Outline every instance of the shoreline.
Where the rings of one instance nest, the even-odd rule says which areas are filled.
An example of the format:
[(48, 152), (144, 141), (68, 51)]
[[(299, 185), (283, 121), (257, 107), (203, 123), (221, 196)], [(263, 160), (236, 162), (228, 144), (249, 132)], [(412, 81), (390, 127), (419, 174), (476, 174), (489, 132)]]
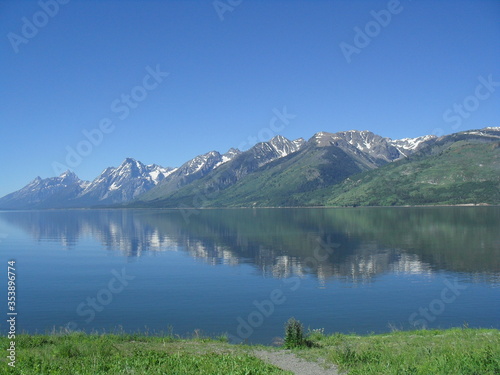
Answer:
[(320, 330), (311, 331), (306, 337), (308, 345), (288, 349), (259, 345), (229, 344), (224, 336), (213, 338), (201, 337), (197, 331), (190, 339), (171, 336), (150, 336), (146, 333), (140, 334), (114, 334), (110, 333), (96, 334), (57, 332), (50, 334), (21, 334), (11, 339), (5, 336), (0, 338), (1, 345), (6, 349), (15, 341), (13, 356), (0, 358), (0, 367), (11, 367), (11, 374), (40, 373), (94, 375), (113, 373), (156, 374), (216, 374), (220, 373), (289, 375), (291, 369), (296, 374), (371, 374), (398, 375), (402, 373), (426, 374), (431, 373), (457, 373), (457, 369), (464, 369), (463, 374), (495, 375), (500, 371), (500, 330), (464, 327), (436, 330), (395, 331), (381, 334), (361, 335), (335, 333), (326, 335)]
[(48, 211), (81, 210), (81, 211), (88, 210), (216, 210), (251, 209), (340, 209), (353, 208), (357, 209), (362, 208), (422, 208), (445, 207), (500, 207), (500, 204), (478, 203), (464, 203), (462, 204), (439, 204), (417, 205), (403, 205), (381, 206), (370, 206), (366, 205), (352, 206), (238, 206), (216, 207), (77, 207), (55, 208), (36, 208), (14, 209), (4, 209), (0, 208), (0, 212), (44, 211)]

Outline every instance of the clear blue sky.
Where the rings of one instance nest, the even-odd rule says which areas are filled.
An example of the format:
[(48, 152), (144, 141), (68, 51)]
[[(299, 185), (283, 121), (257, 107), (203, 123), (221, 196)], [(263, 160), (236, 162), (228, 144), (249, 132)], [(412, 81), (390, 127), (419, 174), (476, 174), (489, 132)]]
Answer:
[[(500, 86), (479, 89), (480, 99), (474, 98), (480, 77), (500, 82), (500, 0), (446, 1), (402, 0), (386, 26), (377, 26), (371, 13), (387, 9), (391, 1), (315, 1), (232, 0), (232, 11), (216, 10), (213, 1), (69, 1), (56, 11), (52, 0), (41, 0), (53, 6), (44, 11), (36, 1), (0, 1), (0, 107), (1, 141), (0, 196), (21, 188), (37, 176), (54, 177), (53, 161), (66, 165), (67, 147), (75, 149), (85, 138), (81, 131), (97, 129), (102, 119), (110, 119), (112, 130), (72, 169), (82, 179), (94, 179), (106, 166), (117, 166), (127, 157), (165, 166), (178, 166), (196, 155), (213, 150), (224, 151), (242, 144), (250, 137), (267, 136), (274, 108), (296, 115), (285, 127), (278, 121), (279, 133), (290, 139), (311, 137), (317, 131), (368, 130), (393, 139), (500, 125)], [(372, 33), (371, 43), (351, 54), (348, 63), (340, 43), (355, 46), (356, 27)], [(140, 88), (149, 68), (158, 67), (169, 76), (149, 91)], [(125, 116), (121, 95), (133, 92), (143, 100)], [(446, 121), (442, 116), (469, 97), (468, 112), (458, 116), (450, 111)], [(26, 21), (38, 24), (36, 36)], [(146, 85), (151, 89), (156, 83), (147, 78)]]

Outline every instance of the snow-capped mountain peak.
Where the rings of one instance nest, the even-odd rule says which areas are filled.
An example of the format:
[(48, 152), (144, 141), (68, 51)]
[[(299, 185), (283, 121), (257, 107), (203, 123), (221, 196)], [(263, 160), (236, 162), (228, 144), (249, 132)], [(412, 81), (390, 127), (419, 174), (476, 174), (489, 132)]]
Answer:
[(155, 164), (145, 166), (149, 172), (149, 175), (154, 183), (157, 184), (174, 172), (178, 169), (176, 168), (166, 168)]
[(38, 176), (26, 186), (19, 190), (5, 196), (0, 199), (2, 208), (13, 208), (17, 209), (28, 208), (43, 208), (64, 206), (67, 200), (77, 195), (88, 185), (87, 181), (80, 180), (72, 171), (67, 171), (56, 177), (52, 177), (43, 179)]
[(277, 135), (270, 140), (266, 142), (262, 142), (257, 144), (247, 151), (252, 152), (255, 156), (258, 161), (259, 166), (262, 166), (272, 161), (286, 156), (299, 150), (305, 143), (300, 140), (291, 141), (281, 135)]
[(185, 176), (188, 176), (203, 170), (213, 169), (214, 166), (221, 161), (222, 157), (219, 152), (215, 151), (211, 151), (204, 154), (196, 156), (196, 157), (183, 164), (179, 169)]
[(291, 141), (281, 135), (277, 135), (267, 142), (276, 152), (280, 156), (278, 157), (283, 157), (288, 155), (299, 150), (302, 144), (299, 140)]
[(241, 151), (239, 149), (235, 148), (230, 148), (226, 153), (222, 155), (223, 157), (231, 159), (240, 154), (241, 154)]
[(292, 141), (292, 143), (296, 146), (297, 150), (301, 148), (305, 145), (306, 141), (302, 138), (298, 138), (298, 139)]
[(375, 144), (379, 143), (381, 140), (383, 138), (371, 132), (366, 130), (360, 131), (353, 130), (349, 130), (349, 131), (337, 133), (338, 135), (347, 140), (347, 142), (357, 148), (358, 150), (365, 151), (369, 150), (373, 148)]
[(238, 149), (234, 148), (230, 148), (226, 153), (221, 156), (221, 161), (216, 164), (214, 168), (218, 168), (217, 167), (230, 161), (240, 154), (241, 154), (241, 151)]
[(36, 177), (36, 178), (29, 183), (29, 185), (32, 185), (40, 183), (41, 180), (42, 182), (42, 178), (39, 176)]
[(319, 147), (324, 147), (334, 145), (348, 151), (359, 151), (375, 159), (386, 161), (392, 161), (406, 157), (413, 153), (426, 144), (434, 141), (438, 137), (431, 135), (414, 138), (408, 138), (397, 140), (393, 140), (390, 138), (385, 138), (366, 130), (362, 131), (352, 130), (334, 133), (319, 132), (315, 134), (310, 141), (315, 143)]
[(321, 147), (333, 145), (350, 145), (361, 151), (367, 151), (373, 148), (375, 144), (379, 143), (383, 138), (369, 131), (364, 131), (350, 130), (348, 131), (343, 131), (335, 133), (320, 132), (315, 134), (311, 140), (317, 144), (317, 146)]
[(95, 179), (91, 182), (77, 198), (77, 200), (84, 201), (95, 201), (105, 203), (118, 203), (130, 200), (154, 187), (172, 172), (173, 168), (165, 168), (154, 164), (146, 165), (132, 158), (127, 158), (117, 167), (108, 167)]
[(75, 173), (69, 170), (66, 170), (66, 171), (62, 173), (58, 178), (65, 179), (71, 178), (69, 179), (74, 179), (78, 178)]
[(430, 141), (437, 139), (436, 135), (427, 135), (414, 138), (403, 138), (398, 140), (394, 140), (387, 138), (388, 142), (393, 146), (397, 148), (400, 153), (405, 157), (414, 152), (422, 146)]

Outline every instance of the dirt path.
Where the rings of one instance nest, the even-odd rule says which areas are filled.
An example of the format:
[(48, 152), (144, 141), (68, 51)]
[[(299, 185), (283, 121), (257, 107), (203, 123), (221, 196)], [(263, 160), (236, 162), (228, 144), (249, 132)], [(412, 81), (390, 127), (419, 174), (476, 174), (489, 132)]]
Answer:
[(257, 357), (268, 363), (272, 364), (284, 370), (292, 371), (295, 375), (339, 375), (337, 369), (333, 367), (328, 369), (324, 368), (317, 363), (307, 361), (298, 357), (294, 354), (287, 350), (279, 351), (268, 351), (260, 350), (252, 353)]

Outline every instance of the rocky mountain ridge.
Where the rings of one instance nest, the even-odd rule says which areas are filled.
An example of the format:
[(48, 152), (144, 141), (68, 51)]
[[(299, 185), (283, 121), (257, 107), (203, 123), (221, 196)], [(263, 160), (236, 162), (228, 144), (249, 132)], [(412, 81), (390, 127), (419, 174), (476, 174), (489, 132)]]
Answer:
[(403, 160), (424, 150), (435, 148), (444, 143), (451, 143), (466, 139), (488, 142), (500, 139), (500, 127), (490, 127), (477, 130), (470, 130), (438, 138), (432, 135), (396, 140), (385, 138), (366, 130), (362, 131), (352, 130), (334, 133), (324, 132), (315, 133), (307, 142), (301, 138), (291, 141), (279, 135), (266, 142), (259, 143), (245, 151), (232, 148), (224, 154), (214, 151), (199, 155), (176, 168), (164, 167), (155, 164), (147, 165), (131, 158), (125, 159), (120, 166), (107, 168), (92, 181), (81, 181), (73, 172), (67, 171), (57, 177), (42, 179), (38, 177), (23, 188), (0, 199), (0, 209), (22, 209), (106, 206), (140, 202), (146, 202), (146, 206), (179, 203), (178, 197), (188, 198), (201, 189), (208, 191), (221, 191), (237, 185), (244, 194), (249, 193), (240, 186), (244, 182), (248, 184), (250, 193), (252, 184), (271, 193), (282, 194), (284, 189), (274, 190), (268, 186), (273, 177), (277, 184), (285, 183), (290, 192), (297, 191), (302, 192), (326, 187), (337, 183), (355, 173), (378, 168), (386, 164)]

